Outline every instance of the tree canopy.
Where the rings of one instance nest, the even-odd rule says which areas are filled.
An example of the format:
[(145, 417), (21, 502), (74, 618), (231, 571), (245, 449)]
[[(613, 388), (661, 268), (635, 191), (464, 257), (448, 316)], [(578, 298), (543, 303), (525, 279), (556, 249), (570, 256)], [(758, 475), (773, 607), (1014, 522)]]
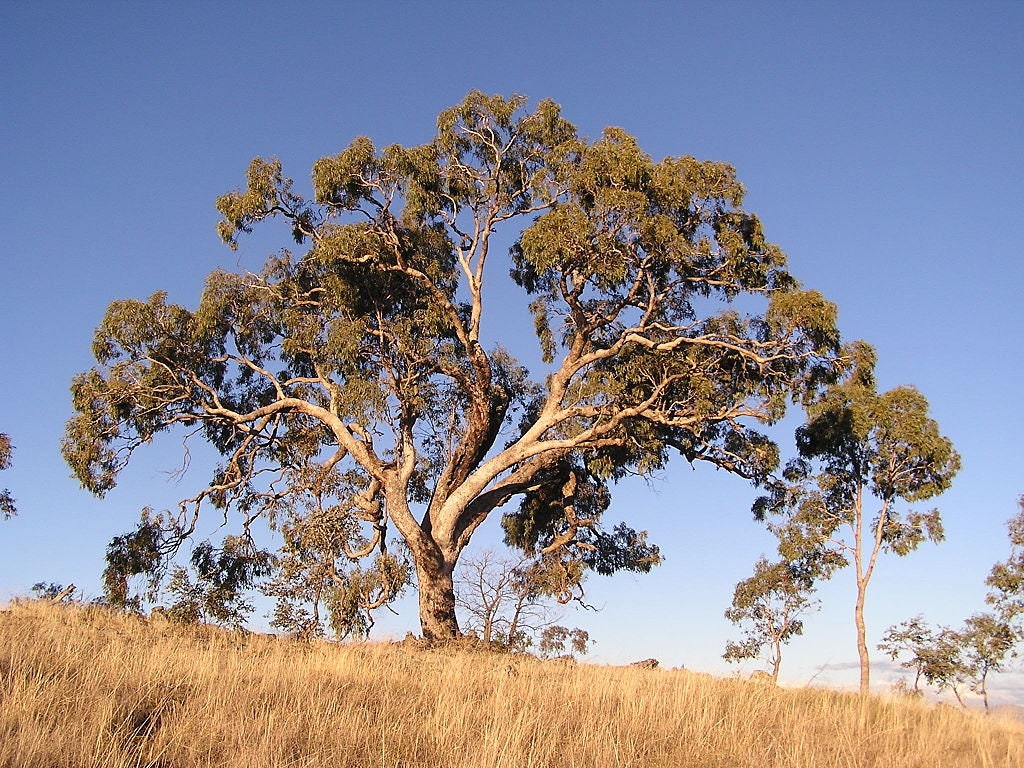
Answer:
[[(165, 293), (112, 302), (94, 337), (95, 367), (75, 377), (72, 388), (75, 415), (67, 424), (63, 453), (85, 488), (101, 496), (112, 488), (136, 449), (173, 428), (213, 445), (222, 457), (206, 486), (171, 511), (145, 517), (120, 554), (142, 541), (144, 558), (121, 557), (138, 572), (157, 572), (193, 533), (204, 507), (219, 509), (245, 540), (257, 519), (284, 535), (293, 567), (318, 574), (296, 598), (342, 604), (353, 562), (396, 552), (388, 534), (398, 532), (416, 575), (423, 635), (438, 639), (458, 632), (451, 575), (461, 553), (481, 524), (499, 508), (508, 543), (541, 560), (565, 600), (577, 596), (587, 572), (648, 571), (661, 557), (642, 531), (603, 521), (616, 479), (662, 471), (673, 455), (714, 465), (758, 482), (775, 469), (778, 451), (757, 426), (778, 420), (792, 399), (804, 399), (835, 376), (841, 364), (835, 306), (791, 277), (782, 250), (767, 240), (758, 217), (742, 208), (744, 190), (730, 165), (683, 156), (654, 161), (620, 128), (608, 128), (595, 140), (583, 139), (551, 100), (528, 110), (526, 100), (474, 93), (438, 117), (436, 137), (423, 145), (377, 147), (365, 136), (312, 166), (312, 197), (299, 193), (276, 159), (254, 159), (243, 187), (218, 198), (219, 234), (231, 248), (265, 219), (282, 220), (292, 241), (255, 273), (214, 271), (195, 310), (171, 303)], [(507, 350), (515, 331), (494, 343), (483, 331), (490, 307), (511, 302), (517, 288), (531, 314), (540, 359), (530, 366)], [(512, 247), (506, 259), (494, 246), (505, 234)], [(390, 586), (364, 605), (385, 603), (396, 584)], [(229, 562), (247, 549), (231, 539)]]

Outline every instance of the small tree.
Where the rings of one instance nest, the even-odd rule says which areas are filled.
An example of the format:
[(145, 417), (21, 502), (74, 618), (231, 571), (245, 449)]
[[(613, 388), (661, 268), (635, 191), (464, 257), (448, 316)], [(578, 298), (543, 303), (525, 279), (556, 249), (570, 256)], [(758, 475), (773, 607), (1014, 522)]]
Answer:
[(910, 692), (916, 695), (921, 695), (922, 691), (920, 686), (922, 679), (928, 680), (926, 672), (935, 662), (934, 653), (937, 646), (938, 634), (924, 621), (923, 616), (920, 615), (888, 628), (877, 648), (884, 652), (894, 661), (899, 661), (901, 667), (914, 671), (914, 682)]
[(586, 631), (579, 628), (569, 628), (558, 625), (551, 625), (542, 630), (539, 641), (539, 650), (542, 657), (547, 659), (559, 657), (573, 657), (577, 654), (585, 654), (588, 648), (593, 642)]
[(807, 408), (808, 420), (795, 434), (800, 457), (788, 463), (782, 478), (769, 484), (769, 494), (755, 501), (754, 517), (782, 519), (769, 525), (780, 538), (780, 552), (786, 560), (797, 559), (815, 550), (829, 551), (841, 566), (853, 564), (856, 585), (855, 620), (862, 695), (870, 690), (870, 666), (864, 614), (867, 591), (879, 555), (886, 551), (904, 557), (926, 540), (940, 542), (944, 536), (939, 510), (899, 512), (899, 501), (914, 502), (932, 498), (948, 488), (961, 463), (949, 440), (940, 434), (938, 424), (928, 416), (928, 402), (914, 387), (902, 386), (878, 395), (874, 379), (874, 351), (865, 343), (854, 347), (855, 361), (847, 376)]
[(965, 670), (964, 677), (973, 691), (982, 697), (987, 713), (989, 706), (987, 685), (989, 673), (1003, 671), (1008, 663), (1018, 656), (1018, 646), (1024, 634), (1024, 495), (1018, 501), (1019, 512), (1007, 525), (1011, 551), (1006, 561), (995, 563), (985, 583), (991, 588), (985, 600), (994, 607), (992, 611), (974, 615), (965, 621), (964, 628), (956, 634), (962, 650), (963, 663)]
[(890, 628), (879, 648), (889, 654), (894, 660), (905, 657), (900, 666), (915, 670), (914, 693), (919, 692), (918, 682), (922, 677), (939, 691), (950, 690), (962, 707), (967, 708), (962, 692), (965, 686), (982, 698), (986, 713), (989, 709), (987, 684), (990, 673), (1002, 671), (1015, 654), (1016, 635), (1011, 627), (992, 613), (972, 615), (959, 631), (944, 627), (934, 631), (919, 617)]
[[(11, 465), (12, 454), (14, 449), (7, 434), (0, 433), (0, 470), (7, 470)], [(0, 513), (5, 519), (16, 515), (16, 507), (15, 502), (9, 490), (5, 489), (0, 489)]]
[(941, 693), (944, 689), (952, 692), (960, 705), (966, 709), (967, 705), (963, 698), (963, 688), (968, 683), (969, 671), (964, 663), (962, 642), (957, 632), (947, 627), (942, 627), (935, 633), (932, 646), (924, 649), (925, 664), (923, 668), (923, 674), (928, 683)]
[(953, 635), (952, 639), (960, 648), (961, 679), (965, 681), (973, 692), (981, 696), (986, 712), (990, 711), (987, 685), (989, 673), (1003, 671), (1009, 661), (1016, 656), (1015, 646), (1018, 638), (1012, 627), (993, 613), (974, 614), (965, 621), (964, 627)]
[(879, 647), (895, 660), (901, 656), (907, 657), (901, 664), (906, 668), (915, 670), (914, 692), (919, 691), (919, 680), (923, 677), (940, 690), (950, 689), (962, 706), (966, 706), (959, 690), (965, 685), (981, 697), (987, 713), (989, 708), (988, 683), (990, 673), (1002, 671), (1017, 654), (1022, 634), (1021, 620), (1024, 613), (1024, 497), (1020, 497), (1018, 514), (1008, 522), (1011, 551), (1008, 560), (994, 565), (986, 582), (991, 589), (985, 600), (994, 606), (994, 611), (972, 615), (960, 630), (945, 628), (933, 631), (919, 616), (890, 628)]
[(728, 641), (723, 658), (733, 663), (766, 655), (771, 668), (771, 676), (777, 683), (782, 659), (783, 646), (804, 631), (802, 616), (818, 608), (819, 602), (808, 597), (814, 592), (813, 573), (805, 564), (783, 562), (771, 563), (762, 556), (755, 565), (754, 574), (736, 585), (731, 608), (725, 612), (725, 617), (734, 623), (743, 627), (744, 636), (741, 642)]

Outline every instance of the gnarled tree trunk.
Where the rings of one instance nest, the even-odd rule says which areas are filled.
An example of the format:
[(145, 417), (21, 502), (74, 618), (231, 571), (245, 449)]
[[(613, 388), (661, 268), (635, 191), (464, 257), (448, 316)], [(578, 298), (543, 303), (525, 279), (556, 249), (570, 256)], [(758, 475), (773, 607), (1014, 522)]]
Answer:
[(419, 611), (422, 635), (426, 640), (446, 640), (458, 636), (459, 630), (455, 607), (455, 599), (453, 577), (454, 563), (447, 563), (440, 557), (415, 557), (417, 574), (419, 601)]

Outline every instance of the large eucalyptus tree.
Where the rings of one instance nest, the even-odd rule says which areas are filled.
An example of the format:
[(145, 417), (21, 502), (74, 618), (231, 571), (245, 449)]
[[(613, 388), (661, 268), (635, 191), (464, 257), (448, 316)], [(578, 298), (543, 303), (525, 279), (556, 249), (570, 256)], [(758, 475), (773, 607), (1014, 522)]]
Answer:
[[(298, 194), (276, 160), (256, 159), (249, 166), (246, 187), (219, 198), (220, 235), (230, 246), (264, 219), (283, 220), (298, 252), (284, 249), (255, 274), (214, 271), (195, 310), (169, 303), (164, 294), (112, 303), (95, 336), (96, 367), (76, 377), (63, 452), (84, 486), (99, 496), (110, 490), (135, 449), (173, 427), (213, 444), (223, 457), (209, 483), (172, 512), (145, 516), (137, 532), (112, 544), (108, 577), (158, 570), (194, 531), (202, 509), (212, 505), (239, 524), (219, 560), (205, 552), (204, 563), (236, 568), (252, 549), (247, 531), (261, 517), (285, 535), (284, 553), (297, 573), (318, 567), (314, 583), (292, 595), (345, 611), (350, 561), (374, 556), (377, 580), (362, 578), (364, 609), (388, 601), (405, 577), (386, 551), (389, 531), (398, 531), (415, 571), (423, 634), (438, 639), (458, 632), (451, 577), (458, 558), (482, 523), (501, 507), (507, 542), (543, 560), (553, 593), (570, 600), (587, 571), (647, 570), (660, 559), (658, 549), (626, 524), (602, 525), (614, 480), (662, 471), (673, 453), (757, 480), (777, 464), (777, 448), (755, 428), (780, 418), (787, 405), (835, 375), (839, 351), (834, 307), (817, 293), (800, 289), (780, 249), (766, 240), (758, 217), (742, 209), (743, 188), (729, 165), (679, 156), (654, 162), (623, 129), (609, 128), (595, 141), (584, 140), (550, 100), (528, 111), (524, 100), (475, 93), (439, 116), (437, 137), (422, 146), (377, 148), (365, 137), (313, 165), (311, 199)], [(511, 326), (495, 339), (484, 334), (490, 309), (513, 302), (517, 286), (527, 297), (540, 352), (531, 371), (498, 342), (522, 337)], [(513, 246), (508, 257), (494, 245), (505, 229)]]

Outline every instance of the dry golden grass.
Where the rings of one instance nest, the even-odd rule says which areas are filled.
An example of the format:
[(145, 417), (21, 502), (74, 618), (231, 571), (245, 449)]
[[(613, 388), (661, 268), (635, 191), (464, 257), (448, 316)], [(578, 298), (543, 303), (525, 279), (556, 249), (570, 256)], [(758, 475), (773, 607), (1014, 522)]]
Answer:
[(307, 644), (150, 622), (98, 609), (23, 602), (0, 614), (0, 766), (23, 768), (93, 767), (277, 766), (514, 768), (648, 766), (671, 768), (820, 768), (856, 766), (974, 768), (1024, 765), (1024, 724), (994, 720), (906, 700), (860, 699), (854, 695), (816, 690), (783, 690), (682, 672), (563, 665), (479, 652), (428, 650), (385, 644)]

